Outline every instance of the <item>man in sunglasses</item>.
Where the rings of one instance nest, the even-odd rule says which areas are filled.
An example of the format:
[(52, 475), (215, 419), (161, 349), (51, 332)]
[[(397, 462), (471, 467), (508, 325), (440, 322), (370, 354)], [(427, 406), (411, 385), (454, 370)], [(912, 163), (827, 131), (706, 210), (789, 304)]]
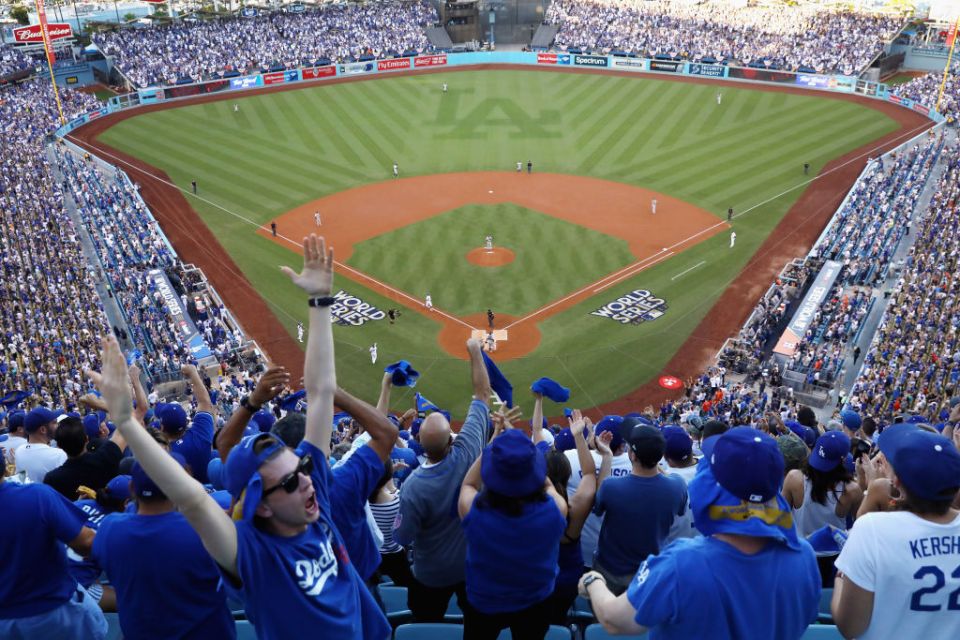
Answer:
[(284, 266), (283, 271), (308, 294), (309, 327), (304, 376), (307, 404), (305, 438), (295, 452), (273, 435), (265, 433), (244, 438), (231, 452), (224, 469), (224, 482), (236, 499), (233, 522), (199, 484), (171, 459), (132, 417), (131, 398), (123, 356), (114, 337), (103, 339), (103, 376), (93, 375), (116, 423), (149, 476), (183, 513), (224, 575), (244, 596), (247, 614), (261, 640), (301, 637), (307, 632), (320, 632), (328, 639), (384, 640), (392, 634), (387, 620), (364, 585), (346, 551), (343, 536), (333, 520), (331, 502), (332, 475), (326, 460), (329, 455), (336, 381), (330, 308), (334, 261), (323, 240), (312, 235), (303, 242), (304, 266), (299, 274)]

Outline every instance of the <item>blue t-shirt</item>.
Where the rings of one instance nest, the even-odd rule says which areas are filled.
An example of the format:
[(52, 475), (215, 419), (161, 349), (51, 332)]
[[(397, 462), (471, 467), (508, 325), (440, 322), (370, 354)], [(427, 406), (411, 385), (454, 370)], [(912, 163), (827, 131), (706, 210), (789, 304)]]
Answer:
[(64, 544), (73, 540), (79, 535), (86, 520), (86, 514), (49, 486), (41, 484), (22, 485), (9, 482), (0, 482), (0, 503), (4, 511), (0, 519), (0, 619), (22, 618), (49, 612), (65, 603), (76, 592), (77, 582), (69, 573)]
[[(344, 538), (348, 554), (359, 575), (365, 580), (369, 580), (379, 567), (381, 560), (379, 549), (368, 524), (365, 508), (369, 496), (384, 473), (385, 466), (375, 451), (367, 445), (359, 447), (346, 461), (332, 470), (332, 481), (331, 502), (333, 523)], [(324, 463), (321, 458), (317, 463)]]
[(660, 546), (666, 538), (674, 519), (685, 512), (687, 500), (686, 485), (681, 477), (658, 474), (653, 477), (642, 477), (631, 474), (623, 477), (609, 478), (601, 484), (596, 496), (594, 513), (604, 516), (597, 547), (596, 561), (607, 571), (620, 576), (633, 574), (644, 559), (660, 552)]
[(383, 640), (391, 636), (391, 627), (351, 563), (342, 539), (332, 521), (330, 495), (333, 478), (322, 451), (304, 440), (297, 451), (298, 455), (311, 454), (316, 461), (312, 477), (321, 517), (303, 533), (293, 537), (276, 536), (256, 528), (253, 522), (241, 521), (236, 523), (238, 548), (237, 567), (245, 600), (247, 616), (255, 627), (259, 640), (284, 640), (303, 636), (308, 633), (321, 633), (326, 640)]
[(210, 459), (215, 428), (215, 423), (213, 415), (207, 412), (199, 412), (195, 415), (190, 427), (184, 433), (182, 437), (170, 445), (170, 452), (182, 455), (190, 467), (193, 477), (203, 484), (208, 483), (207, 469)]
[[(90, 587), (99, 577), (102, 571), (97, 562), (91, 557), (86, 559), (79, 555), (71, 549), (66, 549), (69, 565), (69, 571), (76, 581), (85, 588)], [(96, 500), (88, 499), (81, 499), (73, 503), (86, 514), (86, 526), (96, 531), (99, 529), (100, 522), (108, 515)]]
[(198, 535), (181, 513), (173, 511), (159, 515), (111, 514), (102, 520), (93, 545), (93, 557), (103, 569), (116, 590), (120, 625), (126, 640), (179, 638), (184, 639), (235, 638), (235, 624), (226, 602), (226, 596), (216, 564), (206, 551)]
[(817, 618), (821, 580), (813, 550), (805, 540), (800, 540), (801, 550), (794, 550), (773, 540), (761, 551), (753, 555), (744, 554), (732, 546), (711, 536), (676, 540), (659, 555), (649, 558), (641, 566), (627, 591), (627, 597), (637, 612), (634, 621), (650, 629), (651, 640), (710, 638), (714, 640), (787, 640), (800, 638), (811, 621)]
[(544, 600), (553, 592), (558, 571), (559, 540), (566, 528), (566, 521), (552, 499), (548, 497), (543, 501), (525, 506), (522, 515), (513, 517), (491, 507), (479, 507), (476, 500), (462, 524), (467, 541), (466, 564), (466, 584), (467, 598), (471, 605), (483, 613), (490, 614), (519, 611)]

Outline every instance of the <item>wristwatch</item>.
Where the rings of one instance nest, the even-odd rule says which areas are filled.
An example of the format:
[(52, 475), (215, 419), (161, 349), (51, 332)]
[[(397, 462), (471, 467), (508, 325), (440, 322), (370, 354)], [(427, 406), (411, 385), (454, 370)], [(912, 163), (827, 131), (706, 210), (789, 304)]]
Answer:
[(256, 413), (262, 409), (262, 406), (258, 406), (253, 404), (249, 401), (249, 396), (245, 396), (241, 399), (240, 404), (241, 406), (251, 413)]
[(332, 305), (336, 300), (336, 298), (332, 296), (321, 296), (319, 297), (315, 297), (308, 299), (308, 306), (312, 308), (313, 307), (328, 307)]
[(589, 586), (595, 582), (599, 580), (606, 584), (605, 580), (602, 575), (596, 574), (592, 574), (583, 579), (583, 587), (584, 591), (589, 598)]

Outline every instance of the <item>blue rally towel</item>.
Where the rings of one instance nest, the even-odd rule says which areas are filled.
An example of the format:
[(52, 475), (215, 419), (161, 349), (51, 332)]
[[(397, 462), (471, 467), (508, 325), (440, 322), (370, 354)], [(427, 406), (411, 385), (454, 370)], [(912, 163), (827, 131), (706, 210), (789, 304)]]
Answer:
[(421, 393), (417, 392), (415, 395), (416, 408), (418, 413), (425, 413), (429, 411), (440, 411), (439, 407), (424, 397)]
[(300, 390), (285, 397), (281, 402), (281, 408), (285, 411), (300, 411), (306, 408), (306, 390)]
[(504, 376), (492, 359), (488, 356), (486, 352), (482, 352), (482, 356), (489, 376), (491, 388), (506, 405), (509, 409), (513, 407), (513, 401), (512, 396), (513, 388), (510, 382)]
[(531, 385), (531, 390), (544, 396), (555, 402), (559, 403), (568, 402), (570, 395), (570, 390), (564, 387), (552, 379), (546, 377), (542, 377)]
[(14, 408), (26, 398), (30, 397), (31, 393), (27, 391), (19, 390), (14, 390), (5, 394), (0, 400), (0, 405), (9, 408)]
[(407, 360), (401, 360), (387, 366), (384, 371), (392, 375), (392, 385), (399, 387), (415, 387), (416, 382), (420, 375)]

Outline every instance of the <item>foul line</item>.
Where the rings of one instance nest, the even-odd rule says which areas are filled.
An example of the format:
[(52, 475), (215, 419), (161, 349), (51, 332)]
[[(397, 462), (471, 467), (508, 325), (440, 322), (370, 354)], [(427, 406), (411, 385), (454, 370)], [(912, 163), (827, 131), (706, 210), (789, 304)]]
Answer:
[[(656, 258), (665, 252), (677, 247), (719, 227), (726, 225), (726, 221), (720, 221), (695, 234), (668, 247), (662, 251), (620, 269), (577, 291), (550, 303), (507, 325), (507, 329), (532, 318), (582, 293), (592, 287), (596, 287), (607, 280), (613, 279), (594, 290), (594, 294), (639, 273), (652, 264), (644, 264), (655, 258), (658, 263), (665, 257)], [(733, 218), (739, 218), (759, 208), (815, 181), (831, 174), (887, 146), (900, 144), (903, 139), (909, 139), (916, 136), (917, 132), (935, 127), (936, 123), (931, 122), (913, 128), (886, 142), (878, 144), (863, 152), (858, 154), (830, 169), (747, 208), (738, 213), (734, 214)]]
[(676, 275), (671, 278), (672, 281), (682, 276), (703, 265), (707, 262), (702, 261), (701, 262)]
[[(96, 145), (91, 145), (98, 154), (102, 154), (115, 160), (119, 164), (123, 164), (161, 183), (180, 191), (186, 196), (192, 197), (243, 221), (259, 230), (266, 232), (272, 232), (270, 228), (212, 201), (209, 200), (139, 167), (107, 151)], [(378, 280), (344, 263), (335, 260), (334, 264), (340, 270), (354, 274), (352, 280), (356, 281), (360, 279), (366, 280), (400, 297), (413, 302), (419, 307), (423, 307), (423, 302), (404, 292)], [(475, 329), (470, 324), (433, 306), (433, 312), (470, 329)], [(302, 243), (279, 233), (275, 236), (297, 248), (302, 248)], [(74, 143), (82, 147), (85, 143), (74, 138)], [(263, 296), (263, 292), (257, 291), (259, 295)], [(279, 308), (279, 304), (273, 303)]]

